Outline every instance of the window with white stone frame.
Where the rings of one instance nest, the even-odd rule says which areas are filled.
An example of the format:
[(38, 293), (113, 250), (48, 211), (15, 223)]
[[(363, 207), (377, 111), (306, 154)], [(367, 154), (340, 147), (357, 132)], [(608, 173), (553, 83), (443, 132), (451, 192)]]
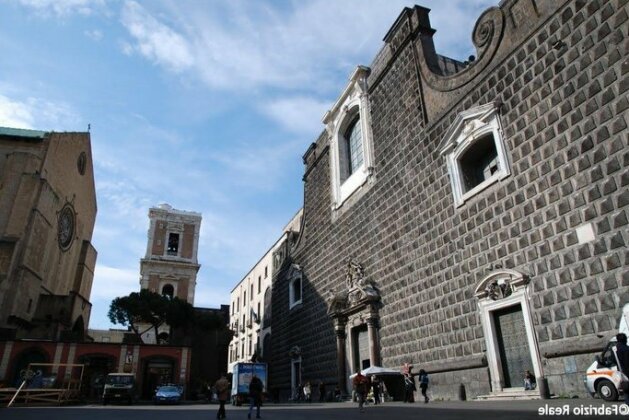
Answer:
[(301, 276), (291, 279), (289, 286), (289, 295), (290, 293), (289, 299), (290, 303), (289, 307), (292, 308), (302, 303), (302, 281)]
[(330, 165), (332, 188), (332, 206), (334, 210), (343, 206), (347, 199), (364, 185), (372, 175), (373, 169), (373, 150), (369, 107), (367, 87), (367, 78), (371, 69), (359, 65), (350, 78), (350, 82), (331, 110), (326, 113), (323, 119), (330, 140)]
[(492, 103), (476, 107), (459, 114), (445, 136), (439, 148), (442, 155), (446, 156), (451, 185), (456, 206), (461, 206), (469, 199), (496, 182), (510, 175), (510, 167), (499, 117), (500, 103)]
[(296, 264), (292, 264), (287, 276), (288, 280), (289, 292), (289, 310), (301, 304), (303, 296), (302, 291), (302, 272), (300, 267)]

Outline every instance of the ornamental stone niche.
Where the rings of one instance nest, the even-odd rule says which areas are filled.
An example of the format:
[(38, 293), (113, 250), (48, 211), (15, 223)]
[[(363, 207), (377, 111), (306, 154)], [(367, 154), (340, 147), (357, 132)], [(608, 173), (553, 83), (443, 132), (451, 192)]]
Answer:
[(523, 372), (527, 370), (533, 371), (538, 381), (544, 377), (543, 367), (541, 362), (537, 340), (533, 326), (528, 289), (529, 277), (517, 271), (505, 269), (493, 272), (479, 282), (475, 290), (475, 295), (478, 300), (478, 304), (485, 341), (493, 392), (498, 393), (510, 388), (521, 388), (523, 381)]
[[(364, 369), (370, 366), (376, 366), (381, 365), (379, 335), (379, 310), (381, 306), (381, 299), (380, 292), (373, 281), (365, 276), (362, 265), (351, 259), (347, 263), (345, 279), (345, 289), (339, 292), (329, 291), (328, 298), (328, 314), (334, 321), (334, 326), (337, 343), (337, 370), (338, 383), (348, 385), (348, 378), (350, 373)], [(346, 391), (342, 386), (342, 392)], [(346, 337), (350, 338), (349, 343)]]

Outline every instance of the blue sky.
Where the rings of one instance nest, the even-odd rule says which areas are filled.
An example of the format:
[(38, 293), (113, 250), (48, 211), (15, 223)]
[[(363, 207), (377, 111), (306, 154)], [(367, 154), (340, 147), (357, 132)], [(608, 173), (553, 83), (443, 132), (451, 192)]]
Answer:
[[(200, 269), (195, 306), (214, 307), (229, 303), (229, 292), (281, 234), (281, 229), (303, 204), (302, 155), (323, 128), (321, 118), (345, 87), (349, 75), (358, 64), (368, 65), (382, 45), (382, 39), (403, 8), (414, 3), (395, 0), (304, 0), (294, 1), (194, 0), (0, 0), (0, 126), (62, 131), (85, 131), (90, 123), (97, 193), (98, 211), (93, 240), (98, 256), (92, 293), (91, 328), (110, 328), (106, 315), (111, 299), (139, 289), (139, 262), (146, 252), (149, 207), (165, 202), (178, 209), (203, 213), (199, 255)], [(473, 26), (484, 9), (497, 4), (497, 0), (424, 0), (420, 4), (429, 8), (438, 53), (462, 60), (475, 53), (470, 39)]]

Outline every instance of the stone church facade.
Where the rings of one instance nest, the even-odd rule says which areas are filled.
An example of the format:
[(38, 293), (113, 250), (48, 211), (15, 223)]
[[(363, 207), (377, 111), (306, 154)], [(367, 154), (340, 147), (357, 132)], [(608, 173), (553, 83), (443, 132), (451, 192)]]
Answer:
[(323, 118), (325, 129), (304, 155), (304, 212), (300, 238), (273, 283), (273, 332), (269, 384), (287, 398), (298, 383), (320, 381), (349, 392), (349, 374), (372, 364), (398, 369), (407, 364), (429, 371), (434, 398), (457, 399), (460, 384), (464, 383), (469, 398), (521, 387), (524, 369), (547, 381), (550, 394), (582, 395), (584, 371), (617, 327), (621, 307), (629, 301), (628, 211), (629, 189), (627, 42), (625, 28), (629, 11), (624, 1), (506, 0), (480, 15), (472, 35), (478, 56), (463, 63), (438, 54), (434, 48), (427, 8), (405, 8), (384, 38), (384, 45), (369, 67), (359, 66), (336, 102)]
[(90, 298), (97, 253), (91, 242), (97, 210), (90, 136), (89, 132), (50, 132), (0, 127), (0, 339), (23, 338), (57, 340), (82, 340), (85, 335), (91, 312)]

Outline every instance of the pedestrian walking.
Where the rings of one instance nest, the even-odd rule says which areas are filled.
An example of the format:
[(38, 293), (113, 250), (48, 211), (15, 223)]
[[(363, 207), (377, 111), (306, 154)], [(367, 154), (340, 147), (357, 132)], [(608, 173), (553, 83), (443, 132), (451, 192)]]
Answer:
[(324, 381), (320, 381), (318, 386), (319, 394), (319, 402), (324, 402), (325, 400), (325, 384), (322, 382)]
[(414, 402), (414, 391), (416, 391), (416, 388), (414, 380), (411, 374), (407, 373), (404, 378), (405, 388), (405, 397), (404, 401), (406, 404), (406, 402), (410, 403)]
[(429, 378), (427, 373), (424, 369), (420, 369), (419, 374), (419, 382), (421, 390), (422, 395), (424, 398), (424, 402), (427, 403), (429, 402), (429, 398), (427, 395), (427, 390), (429, 382)]
[(312, 400), (311, 398), (312, 394), (312, 390), (311, 385), (309, 381), (307, 381), (303, 388), (304, 392), (304, 397), (306, 402), (310, 403)]
[[(623, 333), (619, 333), (616, 337), (617, 340), (616, 351), (620, 366), (619, 367), (622, 373), (629, 378), (629, 348), (627, 345), (627, 336)], [(629, 405), (629, 381), (622, 381), (621, 385), (624, 395), (625, 404)]]
[(262, 397), (263, 387), (262, 381), (254, 373), (252, 377), (251, 381), (249, 385), (249, 391), (250, 405), (248, 414), (248, 418), (250, 420), (254, 405), (256, 408), (256, 418), (261, 418), (260, 413), (260, 409), (262, 401)]
[(225, 405), (226, 401), (229, 397), (230, 391), (230, 384), (226, 377), (224, 372), (219, 379), (215, 383), (214, 387), (216, 390), (217, 396), (219, 403), (219, 409), (217, 415), (217, 419), (226, 419)]
[(374, 404), (376, 405), (380, 403), (380, 395), (381, 391), (380, 386), (380, 382), (376, 375), (372, 375), (371, 379), (372, 393), (373, 391), (374, 400)]
[(361, 413), (364, 411), (363, 406), (364, 406), (365, 398), (369, 388), (369, 381), (359, 370), (353, 380), (353, 387), (355, 392), (358, 399), (358, 403), (359, 409)]

